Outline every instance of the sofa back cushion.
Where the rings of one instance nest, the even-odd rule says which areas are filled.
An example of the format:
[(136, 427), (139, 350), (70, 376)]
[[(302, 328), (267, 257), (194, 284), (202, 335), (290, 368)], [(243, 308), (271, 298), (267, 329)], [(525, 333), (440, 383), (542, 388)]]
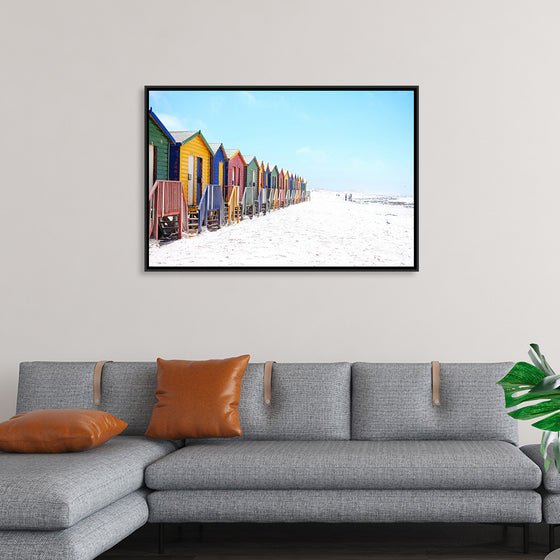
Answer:
[(16, 412), (19, 413), (42, 409), (54, 409), (93, 408), (93, 363), (73, 362), (24, 362), (20, 364)]
[[(274, 364), (272, 375), (272, 406), (265, 406), (263, 402), (263, 380), (264, 364), (250, 364), (242, 379), (239, 413), (243, 439), (264, 440), (309, 440), (350, 439), (350, 383), (351, 369), (349, 363), (298, 364)], [(109, 362), (103, 366), (101, 403), (99, 407), (93, 406), (93, 374), (95, 362), (25, 362), (20, 365), (17, 413), (38, 409), (75, 408), (99, 409), (110, 413), (129, 424), (122, 435), (145, 435), (156, 398), (157, 362)]]
[(123, 435), (144, 435), (150, 420), (153, 405), (156, 401), (155, 396), (157, 369), (156, 362), (109, 362), (103, 366), (101, 401), (100, 406), (93, 406), (93, 375), (95, 362), (25, 362), (20, 364), (17, 407), (17, 413), (40, 409), (57, 409), (68, 408), (97, 409), (108, 412), (127, 423), (128, 427), (124, 430)]
[(356, 363), (352, 365), (352, 439), (363, 440), (502, 440), (517, 444), (518, 440), (517, 422), (505, 413), (503, 389), (495, 384), (513, 367), (512, 363), (465, 364), (440, 364), (440, 406), (432, 406), (431, 364), (390, 364)]
[(274, 364), (272, 370), (271, 390), (272, 400), (271, 406), (264, 406), (264, 363), (250, 363), (243, 377), (239, 409), (241, 427), (243, 432), (241, 438), (251, 440), (350, 440), (350, 401), (351, 367), (349, 363), (310, 363)]

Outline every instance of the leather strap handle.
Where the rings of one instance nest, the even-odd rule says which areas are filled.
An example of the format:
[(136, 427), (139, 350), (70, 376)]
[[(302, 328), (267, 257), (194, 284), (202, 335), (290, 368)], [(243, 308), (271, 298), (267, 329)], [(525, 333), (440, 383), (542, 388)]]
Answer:
[(432, 402), (433, 406), (440, 406), (440, 363), (437, 361), (432, 361)]
[(266, 361), (264, 367), (264, 387), (263, 391), (264, 403), (265, 406), (271, 406), (271, 392), (272, 370), (272, 365), (277, 362), (271, 361)]
[(101, 382), (103, 367), (106, 363), (113, 362), (110, 360), (105, 361), (100, 361), (95, 364), (94, 371), (94, 390), (93, 401), (94, 405), (100, 405), (101, 401)]

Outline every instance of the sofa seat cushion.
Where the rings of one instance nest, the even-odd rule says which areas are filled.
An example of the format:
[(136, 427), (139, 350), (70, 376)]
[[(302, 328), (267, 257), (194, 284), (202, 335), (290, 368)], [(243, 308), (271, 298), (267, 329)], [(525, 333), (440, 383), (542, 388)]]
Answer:
[(118, 436), (99, 447), (84, 452), (52, 454), (26, 454), (0, 453), (0, 530), (54, 530), (67, 528), (95, 512), (142, 487), (145, 467), (176, 449), (176, 445), (168, 441), (150, 440), (144, 437)]
[(207, 489), (211, 490), (250, 489), (512, 489), (518, 490), (538, 488), (541, 480), (541, 470), (513, 444), (496, 441), (246, 441), (238, 440), (191, 443), (149, 466), (146, 471), (146, 483), (149, 488), (159, 490)]

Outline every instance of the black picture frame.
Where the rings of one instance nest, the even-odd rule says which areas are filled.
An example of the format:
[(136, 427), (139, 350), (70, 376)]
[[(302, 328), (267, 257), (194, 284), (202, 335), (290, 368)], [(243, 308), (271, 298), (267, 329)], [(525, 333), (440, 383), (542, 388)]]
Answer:
[[(351, 86), (334, 85), (310, 86), (204, 86), (200, 85), (178, 86), (146, 85), (144, 89), (144, 123), (145, 139), (143, 149), (145, 184), (144, 271), (222, 271), (226, 270), (239, 271), (361, 271), (409, 272), (419, 271), (419, 86), (367, 86), (363, 85)], [(150, 234), (154, 230), (153, 209), (154, 194), (150, 199), (150, 193), (154, 176), (153, 166), (156, 162), (151, 166), (149, 161), (154, 161), (154, 150), (150, 148), (150, 119), (157, 116), (151, 109), (150, 95), (159, 92), (195, 92), (199, 94), (205, 92), (362, 92), (410, 92), (413, 97), (413, 108), (412, 129), (410, 133), (413, 144), (413, 157), (412, 190), (413, 196), (412, 227), (413, 243), (411, 248), (412, 262), (403, 266), (395, 265), (323, 265), (240, 265), (234, 263), (230, 265), (207, 265), (191, 264), (181, 265), (154, 263), (150, 263)], [(156, 216), (155, 227), (161, 230)], [(166, 129), (165, 125), (159, 120), (159, 125)], [(312, 192), (314, 186), (307, 187)], [(226, 227), (236, 227), (234, 223)], [(177, 138), (173, 138), (178, 146)], [(305, 181), (313, 181), (309, 177)]]

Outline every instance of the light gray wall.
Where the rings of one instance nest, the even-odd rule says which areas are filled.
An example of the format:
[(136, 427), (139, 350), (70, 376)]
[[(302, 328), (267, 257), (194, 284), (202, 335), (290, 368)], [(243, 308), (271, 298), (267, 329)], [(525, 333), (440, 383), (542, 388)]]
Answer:
[[(0, 23), (2, 198), (0, 208), (2, 274), (0, 278), (0, 418), (14, 413), (18, 363), (23, 360), (152, 360), (158, 356), (200, 359), (250, 353), (254, 360), (301, 361), (361, 360), (376, 361), (493, 361), (525, 359), (528, 342), (539, 341), (553, 364), (560, 368), (559, 321), (560, 185), (560, 74), (558, 70), (560, 4), (556, 1), (496, 0), (357, 0), (342, 3), (332, 0), (235, 1), (55, 0), (46, 3), (35, 0), (5, 7)], [(253, 84), (419, 84), (420, 90), (420, 273), (283, 272), (143, 273), (143, 85), (148, 84)], [(523, 426), (523, 442), (538, 436)], [(251, 26), (257, 34), (235, 32)]]

